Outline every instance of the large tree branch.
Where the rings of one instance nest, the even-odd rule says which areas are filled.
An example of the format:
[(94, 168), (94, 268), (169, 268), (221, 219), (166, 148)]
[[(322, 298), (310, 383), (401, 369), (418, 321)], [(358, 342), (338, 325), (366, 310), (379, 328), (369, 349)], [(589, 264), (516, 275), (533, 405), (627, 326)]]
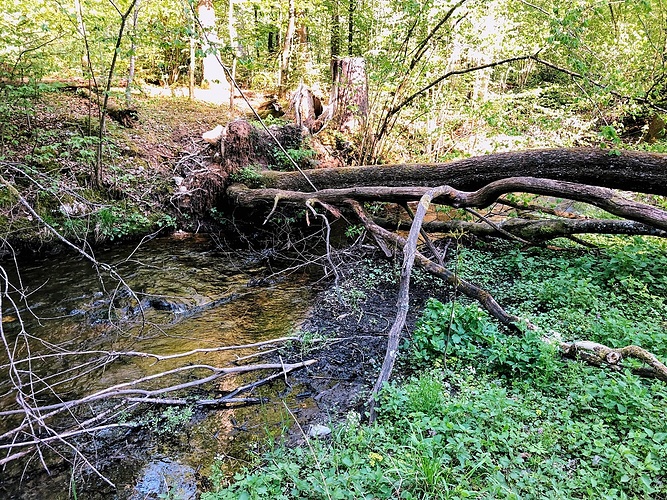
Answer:
[[(489, 313), (503, 324), (511, 327), (522, 321), (519, 317), (505, 311), (488, 292), (464, 280), (448, 269), (435, 263), (416, 250), (415, 255), (415, 263), (429, 272), (455, 287), (465, 295), (479, 302)], [(407, 243), (406, 239), (377, 225), (365, 212), (358, 202), (350, 200), (349, 204), (366, 227), (373, 234), (402, 250)]]
[[(624, 198), (611, 189), (568, 182), (528, 177), (517, 177), (497, 180), (473, 192), (460, 191), (448, 186), (443, 186), (432, 201), (458, 208), (471, 207), (487, 207), (501, 195), (511, 192), (522, 192), (567, 198), (588, 203), (617, 216), (647, 224), (667, 231), (667, 212), (653, 206)], [(429, 188), (421, 187), (357, 187), (342, 189), (328, 189), (312, 193), (306, 193), (273, 189), (263, 189), (251, 190), (242, 186), (236, 185), (229, 188), (228, 193), (235, 198), (237, 205), (249, 206), (273, 201), (274, 205), (280, 201), (296, 203), (309, 203), (314, 199), (326, 203), (342, 203), (349, 199), (360, 201), (384, 201), (395, 202), (416, 201), (429, 192)]]
[(612, 368), (619, 369), (624, 358), (632, 358), (640, 361), (648, 366), (636, 368), (630, 368), (635, 372), (643, 376), (650, 376), (667, 382), (667, 367), (653, 354), (638, 346), (631, 345), (615, 349), (595, 342), (585, 341), (578, 342), (558, 342), (561, 350), (565, 356), (574, 359), (582, 359), (589, 363), (599, 366), (607, 365)]
[[(581, 234), (647, 235), (667, 238), (667, 232), (648, 225), (633, 221), (623, 220), (591, 219), (580, 220), (572, 219), (553, 219), (531, 220), (515, 218), (511, 218), (495, 222), (496, 226), (516, 236), (534, 243), (538, 243), (557, 238)], [(474, 235), (480, 237), (504, 237), (504, 235), (488, 224), (454, 219), (447, 221), (433, 221), (425, 223), (423, 227), (426, 231), (440, 233), (462, 233)], [(374, 219), (382, 227), (403, 230), (409, 230), (410, 225), (408, 222)]]
[[(432, 200), (448, 189), (446, 186), (431, 189), (421, 197), (406, 243), (403, 247), (403, 259), (397, 304), (397, 314), (389, 333), (385, 358), (379, 375), (373, 390), (373, 395), (377, 395), (385, 382), (389, 379), (394, 365), (399, 346), (400, 334), (405, 324), (409, 307), (409, 290), (413, 264), (416, 256), (418, 239), (421, 234), (421, 227), (425, 216)], [(375, 398), (370, 401), (370, 421), (374, 420), (376, 415), (374, 410)], [(352, 206), (361, 218), (362, 211), (358, 204)]]

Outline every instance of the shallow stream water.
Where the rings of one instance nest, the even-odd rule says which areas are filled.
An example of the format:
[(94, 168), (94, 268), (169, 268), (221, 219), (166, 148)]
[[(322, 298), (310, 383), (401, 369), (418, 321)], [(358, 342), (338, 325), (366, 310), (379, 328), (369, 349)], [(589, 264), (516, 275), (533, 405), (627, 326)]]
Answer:
[[(249, 255), (221, 250), (206, 236), (180, 237), (158, 238), (138, 246), (125, 244), (95, 254), (98, 261), (112, 264), (134, 295), (103, 269), (98, 269), (79, 256), (57, 256), (20, 266), (20, 278), (5, 265), (12, 282), (25, 293), (26, 300), (14, 308), (5, 300), (3, 304), (3, 332), (11, 347), (18, 337), (19, 352), (29, 343), (33, 359), (41, 347), (50, 354), (59, 350), (104, 351), (138, 351), (166, 355), (202, 348), (246, 344), (289, 335), (307, 313), (313, 296), (310, 276), (269, 277), (262, 260)], [(116, 488), (107, 485), (71, 452), (63, 461), (48, 457), (49, 475), (40, 464), (36, 454), (10, 463), (5, 470), (0, 469), (0, 498), (74, 498), (74, 490), (79, 498), (150, 498), (149, 494), (176, 494), (175, 498), (189, 498), (201, 475), (208, 475), (213, 458), (240, 459), (262, 439), (284, 425), (289, 416), (277, 393), (286, 387), (276, 384), (262, 391), (272, 402), (234, 410), (220, 409), (203, 412), (195, 409), (186, 430), (179, 427), (160, 433), (122, 429), (98, 433), (84, 451)], [(42, 378), (61, 373), (59, 387), (44, 391), (44, 405), (57, 400), (53, 392), (70, 400), (103, 388), (190, 364), (226, 366), (239, 357), (257, 352), (255, 348), (238, 351), (218, 352), (156, 362), (153, 358), (121, 357), (102, 368), (92, 364), (89, 373), (82, 375), (84, 368), (74, 369), (92, 355), (56, 356), (43, 360), (36, 359), (32, 371)], [(0, 410), (16, 406), (6, 366), (8, 357), (5, 351), (0, 358)], [(225, 391), (260, 376), (229, 377), (216, 381), (208, 390)], [(0, 435), (17, 424), (13, 417), (0, 417)], [(170, 383), (182, 383), (197, 377), (192, 372), (169, 379)], [(294, 395), (299, 391), (291, 387), (292, 409), (302, 404)], [(77, 378), (62, 377), (69, 369)], [(157, 383), (141, 386), (157, 388)], [(19, 301), (19, 294), (10, 295)]]

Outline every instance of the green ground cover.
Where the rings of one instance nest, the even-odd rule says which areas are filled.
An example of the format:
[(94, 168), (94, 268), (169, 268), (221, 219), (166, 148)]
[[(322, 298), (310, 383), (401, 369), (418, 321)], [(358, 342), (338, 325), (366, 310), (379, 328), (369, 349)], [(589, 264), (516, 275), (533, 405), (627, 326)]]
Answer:
[(384, 498), (423, 499), (468, 498), (659, 498), (667, 494), (667, 422), (664, 417), (667, 388), (664, 382), (639, 378), (630, 372), (605, 370), (562, 359), (554, 347), (544, 343), (541, 336), (546, 331), (569, 340), (594, 340), (612, 346), (637, 344), (664, 358), (667, 354), (667, 255), (664, 242), (649, 238), (621, 239), (599, 238), (600, 251), (556, 252), (541, 249), (524, 254), (511, 245), (462, 249), (457, 257), (459, 272), (467, 279), (485, 285), (504, 305), (542, 326), (543, 332), (515, 335), (503, 329), (475, 304), (463, 300), (447, 305), (431, 299), (410, 339), (403, 345), (400, 362), (404, 374), (386, 386), (380, 397), (378, 421), (369, 427), (353, 412), (328, 441), (312, 441), (300, 448), (278, 447), (258, 456), (255, 463), (228, 482), (218, 474), (216, 491), (203, 495), (206, 500), (257, 498), (367, 499)]

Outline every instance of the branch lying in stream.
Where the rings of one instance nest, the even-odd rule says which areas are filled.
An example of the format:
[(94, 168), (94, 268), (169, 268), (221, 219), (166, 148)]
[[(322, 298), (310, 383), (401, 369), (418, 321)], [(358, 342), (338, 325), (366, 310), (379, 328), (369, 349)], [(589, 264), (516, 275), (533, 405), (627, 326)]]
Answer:
[[(299, 337), (283, 337), (250, 344), (196, 349), (185, 352), (166, 355), (135, 351), (58, 351), (56, 346), (51, 346), (54, 352), (46, 354), (28, 353), (25, 358), (14, 359), (4, 332), (0, 325), (0, 336), (11, 361), (1, 366), (10, 372), (11, 388), (6, 395), (13, 395), (17, 404), (16, 408), (0, 411), (0, 415), (7, 423), (9, 418), (19, 418), (16, 426), (0, 435), (0, 449), (7, 453), (0, 461), (1, 466), (32, 452), (36, 452), (45, 468), (47, 463), (42, 453), (64, 446), (73, 450), (77, 456), (104, 480), (109, 482), (86, 458), (77, 443), (70, 441), (78, 436), (92, 436), (96, 431), (137, 424), (117, 424), (121, 414), (142, 404), (215, 406), (226, 406), (262, 402), (261, 398), (238, 397), (278, 378), (285, 378), (291, 371), (312, 365), (318, 361), (313, 359), (297, 363), (277, 363), (219, 367), (208, 364), (189, 364), (110, 386), (76, 399), (67, 399), (56, 391), (56, 386), (66, 383), (69, 391), (81, 376), (108, 367), (110, 363), (120, 358), (154, 358), (156, 363), (167, 360), (176, 360), (197, 354), (208, 354), (225, 351), (273, 346), (291, 341), (300, 341)], [(213, 383), (225, 376), (247, 373), (257, 371), (275, 371), (270, 375), (238, 387), (220, 397), (196, 399), (182, 395), (198, 388)], [(54, 359), (70, 359), (65, 364), (67, 369), (40, 378), (35, 369), (37, 362), (53, 363)], [(58, 402), (46, 404), (40, 393), (47, 393)], [(168, 380), (167, 384), (157, 388), (153, 385), (161, 380)], [(90, 416), (81, 420), (81, 412)], [(70, 360), (77, 360), (72, 368)], [(236, 363), (239, 357), (228, 362)]]
[[(223, 346), (211, 348), (199, 348), (184, 352), (167, 355), (162, 355), (154, 353), (134, 351), (113, 351), (101, 350), (79, 351), (64, 351), (55, 353), (40, 355), (34, 355), (30, 358), (13, 361), (14, 365), (42, 360), (55, 357), (60, 358), (66, 356), (101, 355), (110, 358), (130, 357), (153, 358), (157, 361), (161, 361), (186, 357), (197, 354), (213, 353), (259, 347), (294, 341), (300, 341), (300, 337), (282, 337), (265, 341), (255, 343), (229, 346)], [(7, 364), (0, 365), (0, 369), (5, 369), (10, 366)]]
[[(56, 404), (40, 406), (30, 406), (31, 413), (51, 412), (41, 416), (42, 419), (52, 417), (62, 411), (68, 411), (74, 407), (100, 400), (121, 398), (137, 402), (142, 402), (144, 398), (150, 399), (160, 395), (201, 386), (214, 381), (221, 377), (226, 375), (247, 373), (252, 371), (281, 369), (280, 375), (285, 374), (295, 369), (305, 367), (317, 362), (317, 360), (309, 360), (304, 362), (292, 364), (262, 364), (223, 368), (200, 364), (184, 366), (106, 388), (76, 400), (65, 401)], [(214, 372), (209, 376), (186, 382), (152, 390), (136, 388), (135, 386), (161, 378), (197, 370), (202, 370)], [(26, 408), (0, 411), (0, 417), (5, 416), (26, 413)], [(0, 440), (9, 437), (24, 429), (28, 424), (19, 427), (1, 435)], [(0, 449), (4, 448), (0, 444)]]

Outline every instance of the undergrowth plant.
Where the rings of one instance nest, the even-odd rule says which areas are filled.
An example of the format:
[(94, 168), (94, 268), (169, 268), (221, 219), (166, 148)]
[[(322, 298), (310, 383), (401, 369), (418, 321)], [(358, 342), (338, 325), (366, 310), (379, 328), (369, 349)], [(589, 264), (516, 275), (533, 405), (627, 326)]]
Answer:
[[(387, 498), (415, 499), (484, 498), (535, 499), (591, 498), (612, 499), (667, 497), (667, 422), (664, 417), (667, 385), (661, 381), (641, 379), (628, 370), (610, 371), (564, 359), (534, 331), (510, 332), (498, 324), (475, 304), (463, 302), (445, 304), (430, 299), (411, 337), (402, 346), (404, 378), (386, 384), (379, 397), (377, 422), (368, 427), (355, 412), (334, 431), (331, 441), (313, 441), (312, 449), (278, 446), (230, 481), (218, 478), (215, 491), (204, 495), (207, 500), (247, 498), (370, 499)], [(491, 253), (484, 248), (461, 249), (459, 274), (484, 285), (515, 312), (540, 311), (530, 319), (571, 339), (593, 339), (613, 346), (637, 343), (664, 358), (667, 352), (664, 298), (667, 292), (667, 259), (663, 242), (640, 237), (624, 244), (614, 238), (597, 241), (605, 246), (598, 253), (575, 251), (553, 255), (541, 249), (526, 255), (510, 245)]]

